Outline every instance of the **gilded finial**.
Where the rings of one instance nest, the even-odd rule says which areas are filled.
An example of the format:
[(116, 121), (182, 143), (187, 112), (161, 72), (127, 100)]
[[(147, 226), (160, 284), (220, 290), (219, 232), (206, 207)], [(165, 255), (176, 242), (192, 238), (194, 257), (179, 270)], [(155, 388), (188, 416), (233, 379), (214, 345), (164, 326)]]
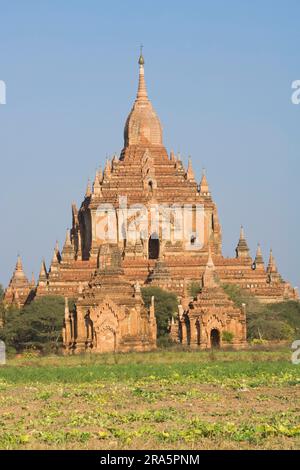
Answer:
[(141, 45), (140, 48), (140, 54), (139, 61), (139, 65), (144, 65), (143, 49), (143, 45)]

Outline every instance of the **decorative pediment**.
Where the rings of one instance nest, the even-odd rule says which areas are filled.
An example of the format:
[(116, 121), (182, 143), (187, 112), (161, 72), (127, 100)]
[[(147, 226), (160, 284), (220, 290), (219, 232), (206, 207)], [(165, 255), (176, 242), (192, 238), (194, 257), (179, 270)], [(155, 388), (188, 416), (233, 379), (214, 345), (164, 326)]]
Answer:
[(119, 306), (114, 303), (108, 295), (99, 305), (95, 307), (91, 307), (89, 311), (91, 320), (96, 331), (102, 331), (105, 329), (109, 329), (115, 332), (117, 332), (119, 326), (119, 322), (123, 320), (125, 316), (125, 312), (124, 307)]

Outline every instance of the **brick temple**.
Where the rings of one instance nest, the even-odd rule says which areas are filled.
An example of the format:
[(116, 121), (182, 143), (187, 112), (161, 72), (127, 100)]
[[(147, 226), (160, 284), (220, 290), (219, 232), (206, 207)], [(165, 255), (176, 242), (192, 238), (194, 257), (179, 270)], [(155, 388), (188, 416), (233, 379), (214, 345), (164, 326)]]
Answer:
[[(232, 333), (234, 346), (242, 347), (246, 340), (246, 311), (235, 307), (221, 287), (225, 284), (236, 284), (266, 303), (298, 299), (298, 293), (279, 274), (272, 251), (267, 265), (265, 265), (259, 244), (254, 258), (252, 258), (242, 226), (234, 257), (226, 259), (222, 254), (222, 232), (216, 204), (213, 200), (205, 171), (200, 182), (196, 181), (190, 157), (186, 169), (179, 155), (171, 151), (169, 155), (163, 143), (162, 126), (147, 93), (144, 71), (144, 59), (141, 53), (139, 60), (139, 81), (136, 99), (125, 124), (123, 148), (120, 155), (106, 161), (105, 168), (97, 171), (92, 186), (89, 182), (81, 206), (72, 205), (72, 229), (68, 230), (62, 251), (56, 243), (49, 270), (43, 260), (38, 281), (28, 280), (19, 257), (11, 280), (5, 292), (5, 303), (21, 306), (38, 296), (55, 295), (76, 300), (76, 310), (70, 313), (66, 299), (64, 342), (66, 352), (148, 350), (156, 348), (155, 298), (149, 310), (144, 306), (140, 291), (143, 286), (157, 286), (177, 294), (179, 303), (178, 312), (170, 323), (170, 333), (174, 341), (197, 348), (208, 348), (214, 345), (222, 345), (222, 333)], [(183, 207), (188, 206), (191, 214), (191, 227), (178, 236), (178, 222), (172, 211), (166, 215), (167, 207)], [(202, 208), (201, 236), (194, 231), (196, 224), (196, 210)], [(197, 298), (190, 298), (188, 286), (197, 282), (201, 289)], [(141, 211), (134, 205), (143, 205), (149, 216), (145, 224), (141, 224)], [(124, 217), (125, 206), (137, 208)], [(150, 215), (156, 210), (156, 223), (154, 228)], [(115, 229), (114, 237), (107, 236), (113, 225)], [(168, 220), (168, 234), (164, 233), (166, 217)]]

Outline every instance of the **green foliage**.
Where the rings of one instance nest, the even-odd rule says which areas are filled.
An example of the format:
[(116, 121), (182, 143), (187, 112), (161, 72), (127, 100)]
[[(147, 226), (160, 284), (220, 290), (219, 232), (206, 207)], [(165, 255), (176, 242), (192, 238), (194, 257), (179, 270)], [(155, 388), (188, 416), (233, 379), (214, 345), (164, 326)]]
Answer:
[(174, 342), (172, 340), (169, 335), (166, 335), (158, 337), (157, 342), (157, 344), (158, 348), (162, 348), (162, 349), (166, 348), (170, 348), (170, 347), (174, 346)]
[(145, 304), (148, 309), (151, 303), (151, 297), (154, 296), (155, 298), (155, 312), (157, 323), (158, 333), (158, 337), (162, 336), (167, 335), (168, 331), (168, 323), (174, 314), (178, 309), (178, 302), (177, 297), (174, 293), (166, 291), (158, 287), (148, 287), (142, 289), (142, 296)]
[(12, 348), (19, 352), (30, 349), (35, 349), (43, 352), (58, 351), (62, 342), (62, 338), (61, 334), (62, 330), (64, 314), (64, 300), (62, 297), (50, 296), (36, 299), (30, 304), (19, 310), (15, 308), (9, 309), (6, 314), (6, 320), (3, 328), (0, 333), (0, 339), (4, 340), (8, 348)]
[[(62, 357), (47, 356), (28, 359), (24, 357), (10, 360), (6, 368), (0, 368), (0, 386), (12, 383), (20, 384), (37, 383), (51, 384), (55, 383), (79, 385), (89, 383), (99, 388), (103, 387), (106, 383), (112, 384), (129, 382), (135, 391), (134, 394), (142, 395), (148, 400), (148, 392), (159, 401), (164, 396), (169, 395), (168, 388), (173, 389), (176, 384), (184, 386), (180, 393), (191, 391), (191, 384), (218, 385), (222, 387), (237, 390), (244, 387), (254, 388), (268, 386), (279, 386), (298, 387), (300, 383), (299, 370), (290, 360), (291, 350), (275, 351), (275, 352), (247, 351), (233, 351), (229, 352), (215, 351), (215, 361), (208, 361), (210, 352), (206, 351), (185, 352), (169, 351), (146, 353), (128, 353), (120, 354), (120, 364), (115, 364), (113, 358), (114, 354), (89, 356), (89, 355)], [(90, 389), (91, 394), (86, 394), (83, 389), (79, 394), (77, 390), (76, 397), (82, 402), (85, 398), (94, 401), (93, 393), (96, 389)], [(50, 390), (46, 387), (44, 393)]]
[(241, 289), (239, 286), (232, 284), (224, 284), (223, 288), (232, 301), (241, 309), (243, 302), (247, 307), (247, 312), (254, 312), (258, 313), (263, 310), (264, 306), (256, 297), (250, 294), (245, 290)]
[(227, 331), (223, 331), (222, 336), (223, 341), (229, 343), (231, 343), (233, 341), (234, 335), (232, 332)]
[(200, 283), (194, 282), (192, 282), (188, 287), (188, 291), (191, 297), (195, 298), (201, 291)]
[(286, 321), (281, 320), (279, 315), (272, 315), (272, 313), (267, 306), (266, 310), (259, 314), (253, 314), (249, 317), (247, 322), (248, 334), (249, 339), (257, 338), (261, 339), (272, 340), (291, 340), (296, 337), (296, 333), (294, 328)]
[(247, 334), (249, 340), (257, 339), (262, 340), (291, 340), (300, 336), (300, 302), (294, 301), (288, 301), (272, 304), (263, 304), (256, 298), (236, 285), (224, 285), (224, 289), (234, 303), (240, 308), (244, 302), (246, 304), (247, 322)]

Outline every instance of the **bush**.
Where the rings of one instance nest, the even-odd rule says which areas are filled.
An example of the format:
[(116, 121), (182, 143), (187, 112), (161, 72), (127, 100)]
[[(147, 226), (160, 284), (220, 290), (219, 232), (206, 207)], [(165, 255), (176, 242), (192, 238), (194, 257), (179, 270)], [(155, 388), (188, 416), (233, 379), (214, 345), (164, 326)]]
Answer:
[(300, 336), (300, 302), (296, 301), (288, 301), (272, 304), (264, 304), (246, 291), (235, 285), (226, 285), (222, 287), (231, 299), (239, 309), (244, 302), (246, 306), (247, 332), (247, 336), (249, 340), (292, 340)]
[(231, 343), (233, 341), (234, 335), (232, 332), (227, 331), (223, 331), (222, 336), (223, 341), (229, 343)]
[(157, 324), (158, 338), (167, 335), (168, 331), (168, 324), (174, 313), (178, 311), (178, 302), (177, 297), (174, 293), (166, 291), (158, 287), (148, 287), (146, 288), (142, 288), (142, 296), (146, 307), (149, 308), (151, 303), (151, 297), (154, 296), (155, 300), (155, 313)]
[(270, 318), (266, 318), (266, 316), (262, 314), (261, 318), (249, 319), (248, 326), (248, 335), (250, 339), (254, 338), (258, 338), (266, 340), (292, 340), (295, 336), (295, 330), (286, 322), (279, 320), (274, 320)]
[(262, 339), (254, 338), (251, 342), (251, 344), (255, 346), (256, 345), (264, 345), (268, 342), (267, 341)]
[(170, 347), (174, 346), (174, 342), (172, 340), (169, 335), (163, 335), (165, 336), (160, 336), (157, 341), (157, 347), (162, 349), (166, 348), (170, 348)]
[(194, 298), (198, 297), (197, 296), (201, 291), (200, 283), (194, 282), (193, 282), (189, 285), (188, 289), (189, 295)]

